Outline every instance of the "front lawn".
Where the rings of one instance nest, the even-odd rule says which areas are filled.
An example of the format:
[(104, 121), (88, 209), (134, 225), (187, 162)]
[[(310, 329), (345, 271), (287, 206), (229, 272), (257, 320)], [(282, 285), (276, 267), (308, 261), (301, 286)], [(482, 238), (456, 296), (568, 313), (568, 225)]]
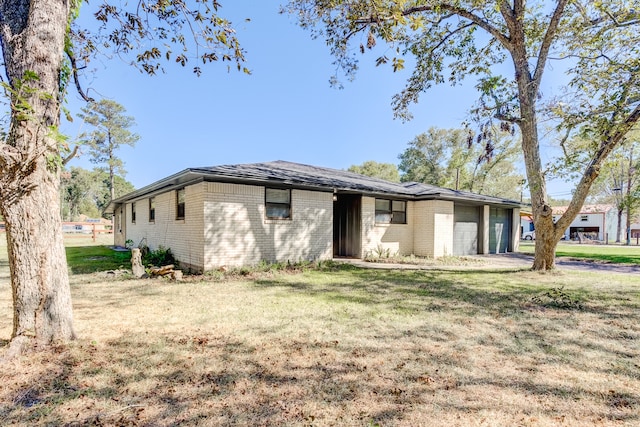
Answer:
[[(96, 281), (96, 275), (73, 275), (71, 281), (78, 341), (50, 352), (31, 355), (14, 364), (0, 366), (0, 420), (9, 425), (192, 425), (505, 426), (600, 425), (631, 426), (640, 424), (640, 279), (633, 276), (570, 272), (541, 274), (527, 271), (382, 271), (327, 264), (324, 268), (297, 273), (261, 273), (251, 280), (170, 282), (161, 280)], [(0, 279), (0, 339), (11, 335), (11, 293), (9, 283)]]
[[(595, 260), (614, 263), (629, 264), (640, 264), (640, 246), (601, 245), (585, 244), (579, 244), (571, 242), (560, 242), (557, 247), (556, 257), (568, 257)], [(520, 247), (519, 251), (523, 253), (533, 254), (535, 249), (535, 242), (520, 242)]]

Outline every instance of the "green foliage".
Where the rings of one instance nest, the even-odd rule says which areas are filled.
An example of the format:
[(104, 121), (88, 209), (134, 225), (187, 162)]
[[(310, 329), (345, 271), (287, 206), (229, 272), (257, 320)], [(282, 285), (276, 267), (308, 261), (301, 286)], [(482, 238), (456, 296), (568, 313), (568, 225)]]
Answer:
[(202, 72), (201, 65), (213, 62), (224, 62), (229, 63), (228, 69), (234, 63), (237, 70), (250, 74), (249, 69), (244, 66), (245, 52), (241, 47), (231, 22), (218, 15), (220, 4), (217, 0), (204, 0), (188, 3), (177, 1), (153, 0), (144, 3), (106, 2), (98, 5), (97, 9), (92, 11), (98, 22), (96, 30), (78, 27), (76, 22), (72, 23), (70, 37), (80, 66), (105, 50), (110, 51), (119, 56), (129, 57), (133, 59), (132, 63), (142, 71), (151, 75), (165, 71), (163, 61), (176, 63), (185, 66), (193, 61), (193, 72), (199, 76)]
[(353, 165), (346, 169), (350, 172), (356, 173), (367, 176), (381, 179), (393, 182), (400, 182), (400, 177), (397, 166), (391, 163), (381, 163), (374, 161), (366, 161), (361, 165)]
[(178, 264), (171, 251), (172, 250), (161, 245), (155, 250), (151, 250), (147, 247), (141, 247), (142, 261), (145, 266), (154, 266), (159, 267), (172, 264), (177, 265)]
[[(103, 99), (98, 102), (90, 102), (86, 107), (82, 108), (82, 114), (77, 115), (95, 129), (91, 132), (83, 133), (80, 137), (82, 143), (89, 147), (89, 152), (93, 163), (105, 165), (110, 177), (118, 175), (125, 175), (124, 162), (116, 154), (121, 145), (128, 145), (133, 147), (139, 139), (138, 135), (128, 129), (136, 124), (133, 117), (124, 115), (126, 111), (123, 106), (112, 100)], [(116, 185), (110, 181), (109, 188)]]
[[(92, 218), (96, 218), (100, 217), (110, 200), (109, 177), (105, 171), (97, 168), (91, 171), (78, 167), (72, 167), (61, 173), (60, 193), (61, 195), (62, 215), (64, 220), (71, 221), (77, 220), (79, 215), (83, 214)], [(116, 198), (134, 190), (134, 186), (123, 178), (117, 175), (114, 180)]]
[(390, 248), (386, 248), (379, 243), (376, 248), (366, 252), (364, 259), (370, 262), (374, 262), (378, 260), (384, 260), (392, 258), (397, 256), (397, 253), (393, 254), (392, 253)]
[(520, 159), (517, 139), (507, 132), (497, 132), (497, 137), (492, 145), (490, 158), (485, 147), (472, 143), (476, 138), (470, 129), (440, 129), (432, 127), (425, 133), (419, 135), (408, 144), (408, 148), (399, 156), (400, 162), (399, 168), (402, 172), (402, 182), (415, 181), (442, 187), (453, 188), (489, 195), (513, 199), (519, 198), (524, 178), (516, 172), (514, 163)]
[(640, 132), (636, 131), (631, 133), (627, 141), (615, 150), (603, 164), (601, 170), (600, 174), (592, 189), (591, 196), (599, 202), (614, 204), (620, 211), (628, 209), (633, 217), (640, 206)]

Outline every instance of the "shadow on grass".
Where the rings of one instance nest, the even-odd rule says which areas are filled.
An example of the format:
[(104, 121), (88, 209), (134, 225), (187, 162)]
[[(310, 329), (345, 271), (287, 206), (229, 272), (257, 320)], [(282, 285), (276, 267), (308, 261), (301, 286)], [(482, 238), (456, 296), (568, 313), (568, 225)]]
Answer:
[[(332, 302), (361, 304), (391, 308), (408, 311), (417, 311), (432, 310), (443, 304), (453, 304), (468, 315), (480, 310), (506, 314), (530, 304), (533, 298), (550, 287), (514, 280), (513, 276), (519, 274), (519, 270), (440, 271), (428, 270), (417, 271), (413, 270), (372, 270), (349, 266), (332, 273), (324, 283), (317, 283), (302, 275), (292, 279), (273, 278), (256, 280), (255, 285), (259, 287), (282, 287), (290, 291), (302, 293)], [(593, 295), (585, 290), (577, 289), (571, 291), (573, 297), (585, 304)]]
[[(29, 378), (21, 377), (19, 383), (0, 404), (0, 416), (7, 423), (51, 425), (197, 425), (203, 422), (212, 425), (304, 425), (312, 424), (387, 425), (402, 424), (411, 412), (422, 407), (429, 414), (433, 405), (439, 408), (434, 414), (452, 412), (468, 417), (479, 411), (510, 413), (542, 413), (551, 418), (556, 416), (562, 403), (588, 399), (593, 406), (581, 410), (592, 419), (612, 419), (631, 422), (640, 420), (636, 409), (640, 404), (638, 396), (625, 391), (610, 390), (607, 394), (577, 383), (560, 386), (549, 384), (541, 377), (501, 377), (491, 372), (454, 378), (434, 373), (428, 380), (417, 374), (406, 375), (401, 368), (389, 368), (368, 358), (377, 348), (357, 349), (338, 342), (299, 341), (282, 338), (263, 343), (203, 332), (196, 334), (154, 336), (155, 342), (146, 334), (126, 336), (106, 342), (98, 348), (85, 342), (63, 349)], [(462, 398), (473, 387), (518, 397), (533, 403), (532, 395), (545, 401), (545, 406), (495, 407), (495, 401), (478, 396), (474, 399)], [(416, 355), (424, 370), (431, 370), (437, 366), (427, 353)]]

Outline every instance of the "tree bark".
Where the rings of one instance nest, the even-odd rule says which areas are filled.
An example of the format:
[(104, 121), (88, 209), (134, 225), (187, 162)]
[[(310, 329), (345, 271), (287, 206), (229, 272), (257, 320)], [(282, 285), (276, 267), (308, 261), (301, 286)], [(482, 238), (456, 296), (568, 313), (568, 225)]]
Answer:
[(617, 225), (616, 238), (615, 242), (619, 243), (621, 242), (622, 228), (622, 219), (623, 211), (624, 210), (619, 207), (617, 211)]
[(19, 353), (28, 345), (49, 343), (74, 339), (72, 307), (66, 260), (62, 235), (59, 188), (61, 159), (55, 134), (59, 124), (60, 102), (60, 76), (70, 4), (64, 0), (1, 0), (0, 5), (0, 34), (5, 67), (11, 92), (12, 109), (10, 127), (6, 141), (0, 143), (0, 212), (5, 216), (14, 310), (14, 324), (9, 353)]

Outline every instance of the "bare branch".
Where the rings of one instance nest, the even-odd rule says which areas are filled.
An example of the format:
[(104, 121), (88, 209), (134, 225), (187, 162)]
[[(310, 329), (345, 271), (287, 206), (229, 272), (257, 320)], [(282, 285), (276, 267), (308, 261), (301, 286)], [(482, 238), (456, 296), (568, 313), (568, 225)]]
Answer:
[(87, 95), (83, 90), (80, 83), (78, 73), (78, 69), (75, 56), (71, 48), (65, 50), (70, 62), (73, 75), (74, 82), (77, 90), (81, 97), (87, 102), (94, 102), (95, 100)]
[(77, 154), (79, 150), (79, 146), (75, 144), (74, 148), (70, 154), (62, 160), (62, 164), (63, 166), (69, 163)]
[(538, 59), (533, 77), (533, 83), (535, 86), (535, 92), (538, 91), (543, 73), (547, 62), (549, 51), (553, 41), (556, 36), (557, 31), (562, 15), (567, 4), (568, 0), (559, 0), (551, 18), (548, 26), (538, 54)]

